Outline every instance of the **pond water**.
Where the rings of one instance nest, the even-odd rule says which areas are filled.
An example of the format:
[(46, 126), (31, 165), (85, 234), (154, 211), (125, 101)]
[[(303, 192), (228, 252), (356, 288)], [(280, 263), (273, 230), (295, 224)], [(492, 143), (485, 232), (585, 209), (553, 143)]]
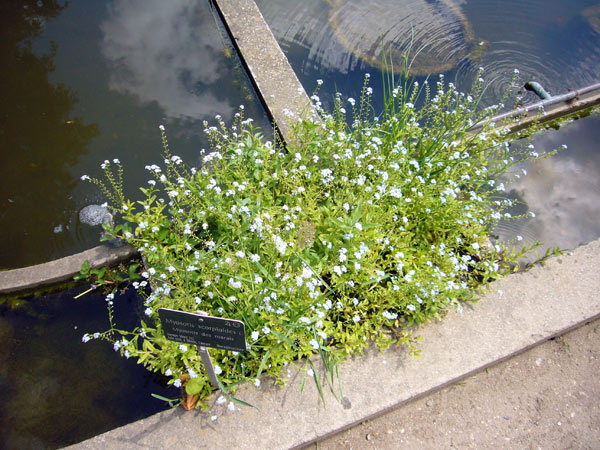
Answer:
[(0, 149), (3, 159), (0, 170), (0, 268), (12, 268), (44, 262), (98, 245), (99, 229), (78, 223), (78, 211), (88, 204), (104, 202), (102, 195), (94, 186), (80, 181), (80, 175), (101, 176), (100, 162), (117, 157), (124, 165), (127, 193), (135, 197), (148, 178), (143, 166), (161, 161), (160, 123), (166, 125), (172, 152), (179, 155), (192, 165), (196, 164), (200, 149), (208, 145), (203, 134), (203, 119), (214, 123), (214, 116), (220, 113), (227, 122), (243, 103), (247, 114), (267, 131), (270, 125), (218, 18), (212, 12), (208, 1), (172, 0), (75, 0), (68, 2), (57, 0), (16, 0), (2, 3), (0, 18), (0, 54), (5, 68), (0, 75)]
[[(318, 94), (326, 109), (331, 108), (336, 91), (345, 97), (359, 97), (365, 74), (370, 72), (375, 112), (382, 109), (381, 89), (382, 45), (395, 68), (400, 67), (401, 53), (411, 49), (423, 49), (416, 57), (412, 73), (421, 83), (425, 78), (424, 73), (442, 73), (462, 91), (468, 91), (480, 67), (484, 67), (484, 78), (489, 85), (483, 103), (490, 105), (499, 102), (510, 82), (515, 68), (520, 72), (519, 82), (538, 81), (548, 92), (555, 95), (600, 81), (600, 3), (596, 0), (413, 0), (302, 0), (256, 0), (259, 7), (307, 92), (315, 92), (317, 78), (324, 81)], [(539, 150), (551, 150), (565, 143), (570, 149), (538, 165), (514, 187), (512, 194), (526, 202), (525, 208), (536, 212), (537, 218), (524, 222), (502, 223), (497, 234), (508, 240), (521, 233), (530, 241), (541, 240), (548, 246), (570, 248), (600, 237), (597, 221), (600, 198), (600, 188), (596, 180), (600, 179), (599, 155), (600, 127), (596, 117), (575, 122), (562, 130), (541, 133), (534, 141)], [(522, 102), (526, 104), (540, 101), (533, 93), (521, 90)]]
[[(521, 236), (524, 244), (539, 241), (543, 244), (539, 249), (541, 255), (548, 247), (558, 247), (562, 249), (573, 249), (600, 237), (600, 148), (600, 111), (589, 116), (563, 124), (559, 129), (548, 129), (537, 133), (531, 138), (512, 144), (516, 151), (525, 145), (533, 144), (537, 151), (548, 151), (559, 149), (558, 153), (549, 158), (533, 163), (526, 163), (519, 166), (528, 172), (507, 187), (510, 196), (519, 200), (523, 203), (514, 213), (533, 211), (536, 217), (517, 221), (501, 222), (494, 233), (502, 240), (515, 242), (515, 236)], [(563, 144), (568, 146), (567, 150), (559, 150)], [(535, 260), (535, 255), (531, 255), (530, 261)]]
[[(118, 157), (125, 165), (129, 194), (146, 181), (143, 165), (160, 160), (159, 123), (168, 128), (172, 150), (193, 163), (204, 142), (202, 121), (220, 113), (227, 121), (241, 103), (264, 129), (269, 124), (221, 28), (205, 2), (143, 0), (74, 0), (66, 8), (62, 2), (21, 1), (2, 6), (0, 40), (5, 65), (15, 70), (2, 72), (2, 114), (0, 142), (4, 158), (1, 170), (0, 267), (15, 267), (44, 261), (96, 245), (99, 231), (79, 225), (77, 215), (82, 206), (103, 201), (97, 190), (79, 181), (80, 174), (100, 175), (99, 162)], [(0, 448), (53, 448), (67, 445), (165, 409), (166, 405), (149, 394), (177, 397), (177, 393), (130, 360), (119, 357), (106, 342), (81, 343), (81, 334), (107, 329), (104, 299), (96, 294), (73, 300), (82, 287), (49, 296), (34, 298), (18, 307), (0, 306)], [(514, 68), (520, 69), (523, 80), (535, 79), (553, 94), (596, 81), (600, 66), (599, 16), (594, 1), (506, 0), (455, 1), (413, 0), (415, 9), (402, 9), (402, 27), (382, 20), (394, 39), (405, 36), (407, 28), (418, 38), (450, 36), (428, 52), (423, 68), (436, 64), (464, 90), (481, 64), (491, 85), (486, 102), (497, 101)], [(505, 240), (521, 234), (525, 240), (541, 239), (547, 245), (571, 248), (600, 236), (600, 158), (600, 116), (593, 115), (534, 136), (533, 143), (540, 152), (567, 144), (569, 149), (527, 168), (530, 174), (511, 186), (511, 195), (522, 200), (537, 218), (502, 224), (496, 232)], [(336, 90), (357, 98), (365, 72), (371, 72), (374, 90), (381, 84), (376, 59), (366, 56), (378, 46), (352, 47), (350, 38), (339, 34), (365, 15), (364, 2), (348, 0), (346, 11), (339, 0), (259, 0), (259, 4), (306, 89), (311, 93), (318, 79), (325, 80), (320, 96), (327, 104)], [(118, 319), (125, 329), (137, 320), (137, 297), (128, 291), (116, 299)], [(366, 3), (381, 12), (401, 2), (370, 0)], [(338, 30), (331, 30), (329, 23), (334, 8)], [(525, 101), (534, 101), (532, 94), (524, 94)]]
[[(104, 331), (109, 327), (103, 295), (89, 294), (75, 301), (74, 296), (86, 288), (82, 287), (24, 302), (18, 307), (9, 308), (6, 304), (0, 304), (0, 449), (56, 448), (71, 444), (169, 408), (165, 402), (152, 398), (152, 393), (175, 399), (179, 394), (176, 389), (164, 387), (163, 380), (147, 371), (134, 361), (120, 357), (108, 342), (94, 341), (84, 344), (81, 339), (84, 332)], [(136, 293), (129, 291), (115, 298), (115, 318), (121, 327), (133, 327), (139, 320)]]

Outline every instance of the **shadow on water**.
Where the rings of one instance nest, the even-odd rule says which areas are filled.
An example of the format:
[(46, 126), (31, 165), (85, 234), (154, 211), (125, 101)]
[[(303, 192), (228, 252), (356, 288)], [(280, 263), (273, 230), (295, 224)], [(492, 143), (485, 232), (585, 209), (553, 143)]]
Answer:
[[(150, 396), (154, 393), (170, 398), (178, 397), (178, 390), (166, 387), (160, 377), (152, 374), (132, 360), (125, 359), (114, 352), (110, 343), (93, 340), (84, 344), (81, 339), (85, 332), (104, 331), (108, 326), (105, 305), (102, 296), (98, 294), (87, 295), (77, 300), (72, 297), (85, 288), (75, 288), (61, 293), (33, 299), (14, 309), (0, 304), (0, 449), (55, 448), (78, 442), (95, 435), (143, 418), (168, 408), (163, 402)], [(122, 327), (131, 327), (140, 321), (135, 311), (138, 300), (134, 291), (129, 291), (115, 298), (116, 321)]]
[[(61, 84), (49, 82), (49, 75), (54, 69), (54, 59), (58, 48), (54, 45), (46, 54), (35, 54), (32, 49), (32, 40), (39, 36), (47, 22), (60, 14), (65, 7), (56, 1), (31, 1), (4, 1), (0, 7), (0, 54), (4, 67), (0, 74), (0, 148), (3, 160), (0, 184), (0, 266), (18, 266), (33, 262), (45, 262), (51, 255), (51, 247), (47, 243), (56, 239), (52, 224), (65, 224), (72, 208), (71, 193), (76, 183), (69, 170), (77, 161), (93, 137), (99, 133), (95, 124), (86, 125), (82, 119), (72, 115), (78, 93)], [(49, 226), (40, 226), (39, 217), (44, 217)]]

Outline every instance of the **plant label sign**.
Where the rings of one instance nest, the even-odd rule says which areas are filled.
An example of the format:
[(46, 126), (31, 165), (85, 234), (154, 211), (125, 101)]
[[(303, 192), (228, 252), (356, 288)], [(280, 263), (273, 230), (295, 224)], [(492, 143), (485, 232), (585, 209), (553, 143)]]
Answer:
[(245, 327), (243, 322), (237, 320), (221, 318), (163, 308), (160, 308), (158, 312), (166, 338), (173, 341), (196, 345), (200, 346), (240, 352), (246, 351), (245, 331)]

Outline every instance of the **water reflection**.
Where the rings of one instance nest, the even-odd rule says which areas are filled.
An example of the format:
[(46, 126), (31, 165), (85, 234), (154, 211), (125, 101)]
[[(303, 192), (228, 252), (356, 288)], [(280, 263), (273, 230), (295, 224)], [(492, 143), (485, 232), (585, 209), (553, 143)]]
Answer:
[[(600, 237), (600, 160), (598, 156), (598, 143), (600, 139), (600, 113), (595, 115), (566, 124), (558, 130), (548, 130), (538, 133), (532, 141), (537, 151), (549, 151), (565, 144), (569, 147), (550, 158), (531, 164), (522, 165), (529, 173), (511, 185), (513, 196), (525, 203), (525, 208), (535, 213), (536, 217), (521, 221), (504, 223), (500, 225), (497, 232), (502, 240), (512, 239), (519, 234), (528, 242), (539, 240), (545, 244), (544, 248), (555, 246), (565, 249), (571, 249)], [(513, 147), (513, 152), (528, 144), (524, 142), (517, 142)]]
[(228, 70), (226, 47), (217, 32), (206, 33), (207, 29), (214, 28), (214, 17), (206, 13), (206, 5), (188, 0), (175, 0), (167, 2), (160, 0), (118, 0), (110, 5), (108, 19), (100, 25), (103, 35), (101, 45), (102, 53), (110, 63), (110, 74), (109, 87), (119, 92), (135, 95), (142, 103), (157, 102), (168, 118), (196, 119), (220, 114), (226, 117), (232, 115), (233, 107), (227, 98), (219, 97), (218, 93)]
[(218, 113), (228, 122), (239, 105), (244, 103), (247, 116), (269, 133), (270, 124), (219, 21), (211, 13), (209, 1), (176, 0), (172, 2), (105, 0), (88, 0), (80, 2), (13, 0), (0, 3), (0, 50), (7, 70), (1, 73), (0, 144), (4, 158), (0, 171), (0, 222), (3, 232), (0, 242), (0, 268), (12, 268), (43, 262), (78, 252), (98, 245), (100, 231), (79, 223), (78, 212), (86, 205), (104, 203), (103, 195), (93, 186), (80, 182), (80, 175), (101, 176), (100, 163), (105, 159), (119, 158), (125, 168), (125, 196), (135, 199), (140, 198), (139, 186), (145, 185), (148, 178), (144, 165), (160, 162), (162, 149), (158, 124), (167, 125), (171, 149), (192, 165), (198, 164), (199, 150), (209, 145), (203, 133), (203, 120), (213, 121)]
[[(485, 0), (477, 2), (467, 2), (464, 6), (465, 14), (470, 18), (476, 34), (490, 43), (489, 50), (483, 56), (481, 62), (486, 71), (486, 79), (491, 85), (487, 93), (486, 103), (497, 102), (505, 90), (515, 68), (519, 69), (522, 81), (538, 81), (553, 95), (560, 94), (571, 88), (575, 89), (599, 81), (600, 65), (600, 36), (594, 26), (593, 5), (598, 5), (598, 0), (577, 0), (566, 2), (555, 0)], [(476, 68), (464, 61), (453, 76), (464, 89), (470, 84)]]
[(298, 2), (291, 0), (267, 1), (257, 1), (263, 14), (281, 45), (295, 53), (294, 45), (307, 50), (307, 63), (321, 70), (333, 70), (345, 74), (351, 71), (369, 66), (382, 67), (382, 50), (385, 46), (388, 62), (397, 67), (401, 65), (403, 53), (411, 50), (410, 57), (414, 59), (412, 73), (421, 75), (442, 72), (452, 69), (464, 58), (478, 58), (486, 44), (475, 38), (471, 24), (456, 0), (409, 0), (400, 2), (393, 0), (313, 0)]
[[(35, 298), (14, 309), (0, 303), (0, 419), (0, 449), (57, 448), (78, 442), (103, 432), (149, 416), (168, 407), (150, 395), (154, 393), (170, 398), (179, 396), (176, 389), (166, 388), (162, 380), (133, 361), (120, 357), (106, 342), (94, 341), (85, 344), (80, 340), (84, 332), (104, 331), (108, 327), (103, 296), (91, 294), (74, 301), (74, 296), (86, 288), (78, 288), (45, 297)], [(115, 299), (117, 319), (125, 329), (134, 326), (140, 320), (134, 312), (137, 298), (133, 291), (128, 291)]]
[[(31, 1), (3, 2), (0, 13), (0, 55), (5, 69), (0, 72), (0, 148), (3, 160), (0, 182), (0, 230), (0, 265), (18, 266), (31, 261), (43, 262), (50, 257), (52, 246), (47, 244), (57, 239), (54, 227), (66, 222), (71, 202), (69, 198), (76, 182), (69, 170), (83, 153), (92, 138), (99, 133), (96, 125), (88, 125), (80, 118), (72, 115), (77, 99), (76, 92), (61, 84), (49, 82), (49, 75), (54, 69), (54, 60), (57, 49), (56, 44), (46, 54), (34, 54), (31, 42), (42, 32), (46, 22), (62, 13), (64, 7), (57, 1)], [(40, 226), (40, 216), (49, 224), (44, 227)]]

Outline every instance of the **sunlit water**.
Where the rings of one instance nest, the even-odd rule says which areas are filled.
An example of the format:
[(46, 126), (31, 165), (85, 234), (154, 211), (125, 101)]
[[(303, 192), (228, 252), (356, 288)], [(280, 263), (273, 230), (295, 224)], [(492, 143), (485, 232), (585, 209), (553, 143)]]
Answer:
[(41, 262), (75, 253), (98, 244), (99, 229), (80, 224), (77, 213), (86, 205), (104, 202), (102, 195), (95, 187), (80, 181), (80, 175), (101, 176), (100, 162), (117, 158), (124, 164), (127, 195), (140, 197), (138, 187), (146, 184), (145, 164), (160, 163), (162, 149), (158, 126), (163, 123), (167, 128), (171, 150), (193, 166), (198, 162), (199, 151), (208, 145), (203, 133), (203, 120), (213, 121), (218, 113), (228, 122), (240, 105), (245, 104), (247, 115), (268, 130), (269, 124), (222, 26), (205, 1), (173, 0), (77, 0), (69, 2), (40, 2), (23, 0), (3, 3), (0, 16), (0, 54), (4, 67), (0, 75), (0, 148), (3, 160), (0, 173), (0, 268), (13, 268)]
[[(341, 92), (344, 96), (358, 98), (365, 74), (370, 73), (375, 111), (381, 110), (383, 48), (397, 73), (402, 60), (401, 54), (409, 49), (424, 49), (415, 57), (413, 75), (422, 82), (424, 72), (431, 72), (434, 80), (443, 72), (447, 81), (454, 81), (460, 90), (468, 91), (480, 67), (484, 68), (483, 77), (488, 85), (483, 102), (488, 105), (499, 102), (511, 82), (515, 68), (520, 72), (517, 87), (528, 81), (537, 81), (552, 94), (559, 94), (600, 81), (600, 5), (597, 0), (562, 1), (558, 0), (333, 0), (329, 1), (257, 0), (260, 9), (307, 91), (314, 92), (317, 78), (324, 81), (318, 92), (324, 106), (331, 108), (335, 92)], [(565, 143), (570, 149), (555, 157), (538, 164), (517, 184), (510, 187), (525, 204), (520, 208), (536, 212), (537, 217), (527, 222), (502, 223), (497, 233), (506, 241), (521, 235), (529, 241), (541, 240), (547, 246), (573, 248), (600, 236), (597, 220), (600, 203), (600, 171), (599, 158), (600, 126), (597, 118), (586, 118), (567, 126), (562, 130), (541, 133), (534, 142), (539, 151), (551, 150)], [(538, 101), (534, 94), (517, 88), (514, 93), (526, 104)]]

